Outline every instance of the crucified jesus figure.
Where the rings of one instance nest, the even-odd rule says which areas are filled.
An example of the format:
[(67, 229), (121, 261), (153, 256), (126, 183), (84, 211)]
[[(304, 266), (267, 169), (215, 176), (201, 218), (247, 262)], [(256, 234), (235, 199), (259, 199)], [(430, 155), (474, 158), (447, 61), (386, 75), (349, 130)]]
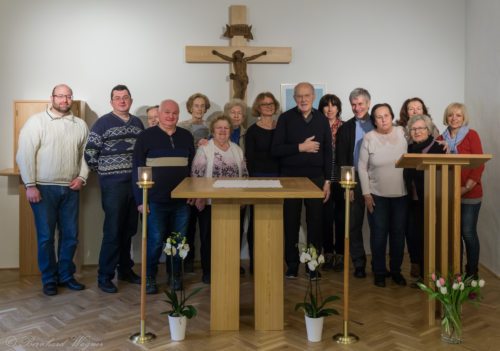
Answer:
[(257, 59), (259, 57), (267, 54), (267, 51), (264, 51), (258, 54), (247, 57), (244, 57), (245, 54), (240, 50), (236, 50), (232, 55), (232, 57), (227, 56), (215, 50), (212, 50), (212, 54), (216, 55), (226, 61), (233, 63), (234, 73), (230, 73), (230, 79), (233, 80), (233, 87), (234, 93), (233, 98), (244, 99), (246, 92), (247, 86), (249, 81), (247, 73), (247, 62)]

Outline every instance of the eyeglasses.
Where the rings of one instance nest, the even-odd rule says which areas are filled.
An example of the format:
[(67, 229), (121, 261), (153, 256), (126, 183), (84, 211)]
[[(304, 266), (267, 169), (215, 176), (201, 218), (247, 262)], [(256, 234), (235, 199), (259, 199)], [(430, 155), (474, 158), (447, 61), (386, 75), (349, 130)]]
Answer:
[(428, 129), (425, 127), (416, 127), (414, 128), (410, 128), (410, 131), (411, 133), (422, 132)]
[(59, 95), (53, 95), (54, 98), (63, 99), (72, 100), (73, 98), (73, 96), (71, 95), (57, 94)]
[(122, 97), (118, 96), (115, 96), (111, 99), (114, 101), (127, 101), (131, 100), (131, 97), (127, 95)]
[(260, 106), (263, 107), (271, 107), (275, 105), (274, 102), (270, 102), (268, 103), (261, 103)]

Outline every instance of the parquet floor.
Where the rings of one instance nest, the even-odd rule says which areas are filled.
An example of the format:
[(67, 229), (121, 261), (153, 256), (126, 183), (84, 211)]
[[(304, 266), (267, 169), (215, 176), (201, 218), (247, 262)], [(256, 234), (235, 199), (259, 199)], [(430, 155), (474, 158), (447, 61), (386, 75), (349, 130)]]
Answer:
[[(306, 283), (305, 275), (296, 280), (285, 280), (285, 330), (277, 332), (257, 332), (253, 330), (252, 289), (252, 276), (247, 273), (241, 280), (241, 320), (239, 332), (209, 332), (209, 287), (200, 283), (200, 273), (186, 275), (188, 287), (205, 286), (204, 290), (192, 300), (199, 310), (199, 315), (188, 322), (187, 339), (181, 342), (170, 342), (167, 316), (159, 314), (166, 308), (162, 294), (147, 297), (147, 330), (156, 334), (157, 339), (146, 345), (135, 345), (128, 340), (130, 335), (139, 331), (139, 286), (120, 282), (118, 294), (105, 294), (96, 287), (96, 267), (87, 267), (80, 278), (87, 286), (87, 290), (76, 292), (61, 288), (57, 297), (47, 297), (42, 294), (39, 278), (35, 277), (19, 279), (16, 270), (0, 270), (0, 350), (121, 350), (313, 350), (500, 350), (500, 280), (487, 271), (480, 272), (486, 283), (483, 302), (477, 308), (468, 304), (464, 306), (464, 343), (460, 345), (446, 345), (440, 342), (440, 327), (425, 328), (421, 312), (425, 297), (423, 292), (407, 287), (399, 287), (389, 281), (386, 289), (373, 286), (371, 273), (366, 279), (351, 279), (351, 316), (350, 331), (359, 336), (361, 341), (352, 345), (338, 345), (331, 339), (334, 334), (341, 332), (342, 316), (334, 316), (326, 318), (322, 343), (307, 343), (303, 314), (294, 311), (294, 304), (303, 299)], [(342, 298), (342, 273), (327, 272), (323, 274), (321, 285), (324, 294), (339, 294)], [(342, 299), (335, 305), (342, 314)], [(157, 281), (165, 282), (164, 272)]]

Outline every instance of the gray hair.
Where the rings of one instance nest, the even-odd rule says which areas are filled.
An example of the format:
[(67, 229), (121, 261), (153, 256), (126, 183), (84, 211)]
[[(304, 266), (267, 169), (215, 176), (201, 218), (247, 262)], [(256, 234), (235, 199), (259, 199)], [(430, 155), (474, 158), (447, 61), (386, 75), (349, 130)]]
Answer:
[(408, 122), (407, 127), (408, 132), (410, 131), (413, 125), (414, 124), (418, 121), (423, 121), (430, 135), (432, 134), (434, 129), (436, 128), (430, 117), (426, 115), (415, 115), (410, 118)]
[(247, 106), (246, 104), (243, 100), (239, 99), (233, 99), (224, 105), (224, 114), (227, 116), (229, 116), (229, 112), (233, 107), (238, 106), (240, 107), (242, 112), (243, 117), (243, 121), (246, 117), (247, 110)]
[(363, 96), (367, 101), (371, 101), (371, 96), (370, 94), (366, 89), (362, 88), (356, 88), (350, 93), (349, 97), (349, 101), (351, 102), (355, 99), (361, 96)]

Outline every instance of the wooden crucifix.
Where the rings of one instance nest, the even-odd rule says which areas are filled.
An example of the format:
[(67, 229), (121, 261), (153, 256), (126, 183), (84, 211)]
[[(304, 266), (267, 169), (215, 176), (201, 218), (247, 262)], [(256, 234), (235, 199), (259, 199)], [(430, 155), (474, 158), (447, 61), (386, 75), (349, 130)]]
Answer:
[(247, 41), (252, 38), (251, 27), (247, 25), (247, 17), (246, 6), (238, 5), (231, 5), (230, 10), (229, 23), (225, 35), (230, 38), (230, 45), (226, 47), (218, 46), (186, 46), (185, 51), (185, 58), (187, 63), (231, 63), (230, 68), (230, 78), (233, 84), (230, 85), (230, 96), (234, 98), (246, 99), (246, 91), (248, 82), (247, 67), (247, 63), (291, 63), (291, 47), (255, 47), (247, 46)]

